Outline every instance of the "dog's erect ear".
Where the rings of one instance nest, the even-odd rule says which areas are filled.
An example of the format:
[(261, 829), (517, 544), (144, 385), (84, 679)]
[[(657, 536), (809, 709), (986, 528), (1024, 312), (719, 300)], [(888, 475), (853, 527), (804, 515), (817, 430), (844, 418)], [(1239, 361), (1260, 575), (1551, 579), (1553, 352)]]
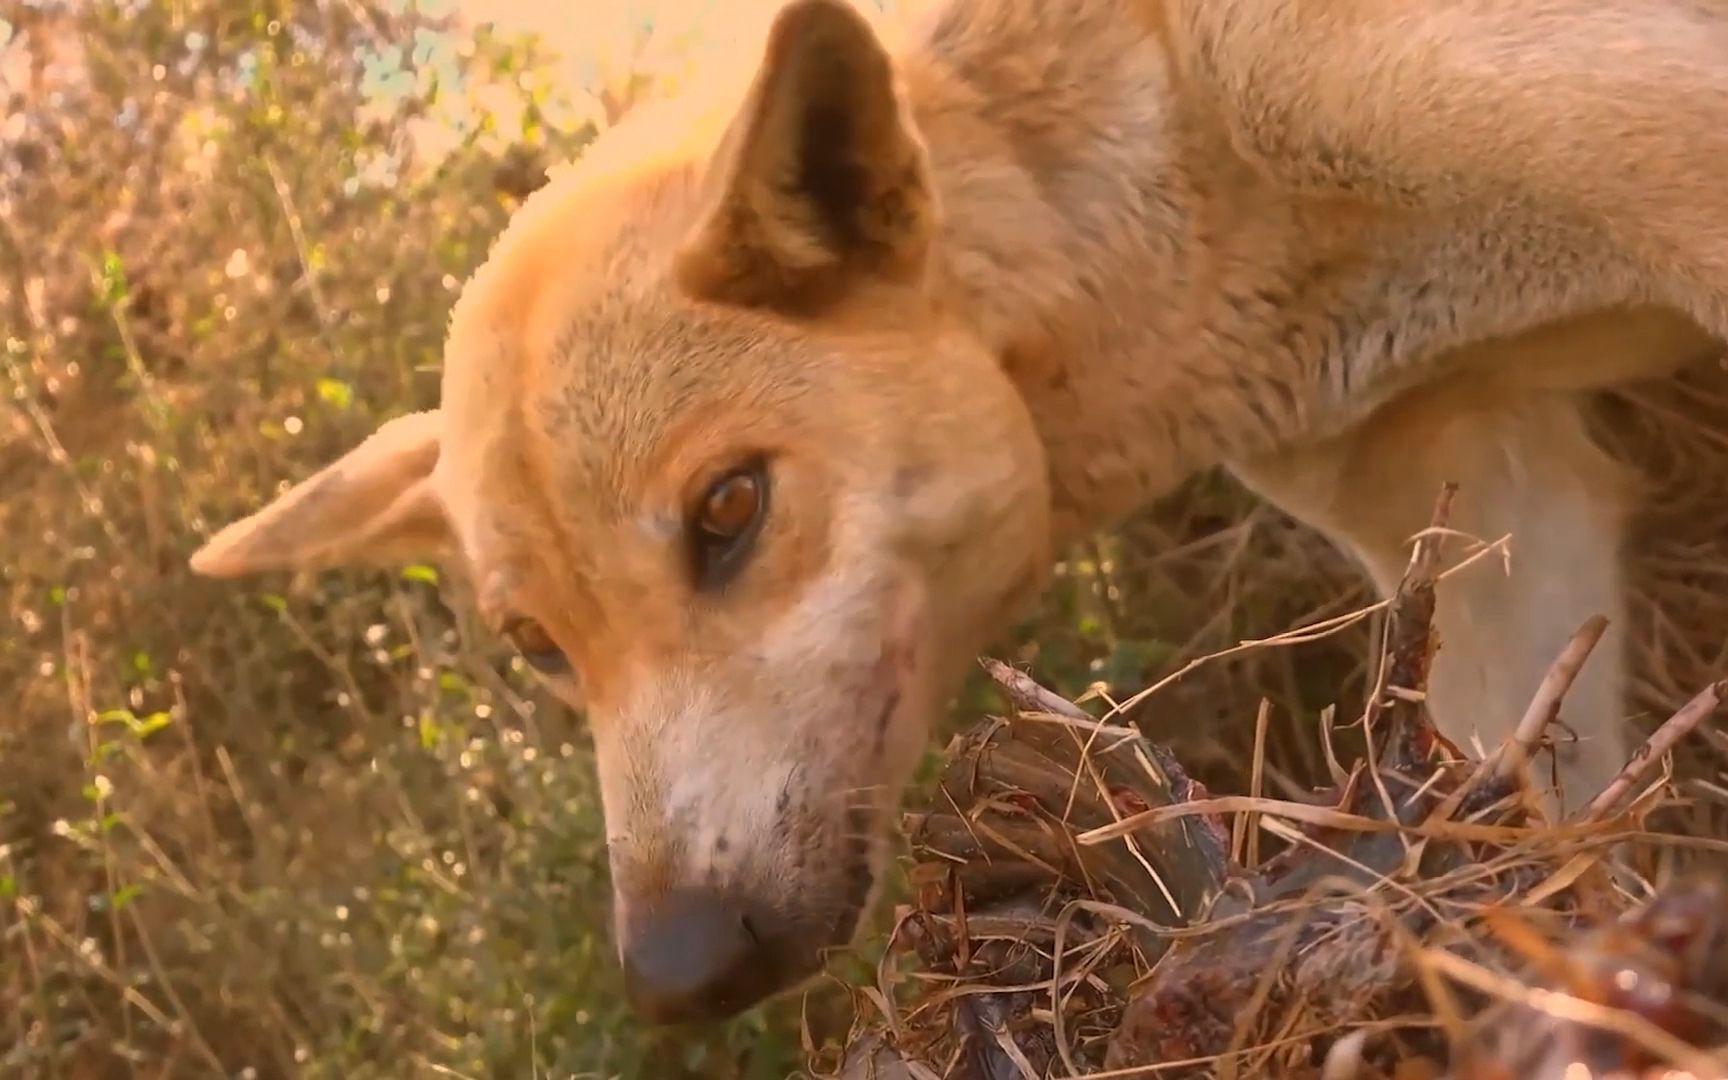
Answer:
[(937, 215), (923, 146), (903, 105), (890, 58), (867, 19), (845, 0), (793, 0), (776, 18), (769, 32), (763, 62), (710, 167), (711, 205), (678, 259), (678, 279), (694, 295), (727, 302), (808, 312), (834, 299), (865, 277), (911, 279), (923, 271)]
[(255, 513), (222, 529), (190, 558), (193, 570), (206, 576), (231, 577), (275, 569), (307, 569), (348, 564), (382, 564), (436, 557), (449, 552), (453, 537), (443, 508), (429, 481), (439, 453), (440, 414), (435, 410), (407, 415), (386, 422), (364, 442)]

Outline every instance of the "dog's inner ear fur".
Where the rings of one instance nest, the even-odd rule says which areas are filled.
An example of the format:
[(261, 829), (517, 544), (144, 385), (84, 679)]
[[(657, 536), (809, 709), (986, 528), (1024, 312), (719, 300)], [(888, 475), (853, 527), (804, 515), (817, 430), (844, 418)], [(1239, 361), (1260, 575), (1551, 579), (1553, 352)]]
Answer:
[(745, 102), (711, 164), (712, 203), (678, 260), (679, 281), (693, 293), (711, 299), (805, 312), (822, 307), (865, 278), (911, 280), (923, 271), (935, 214), (923, 149), (902, 106), (891, 61), (866, 19), (843, 0), (796, 0), (778, 15), (769, 34), (764, 60)]

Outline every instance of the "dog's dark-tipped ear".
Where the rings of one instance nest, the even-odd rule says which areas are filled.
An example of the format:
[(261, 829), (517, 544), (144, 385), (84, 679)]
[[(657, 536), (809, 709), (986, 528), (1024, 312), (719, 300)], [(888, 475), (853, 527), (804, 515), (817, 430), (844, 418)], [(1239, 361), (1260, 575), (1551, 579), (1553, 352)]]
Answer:
[(844, 0), (794, 0), (774, 20), (760, 69), (710, 168), (711, 205), (679, 257), (678, 275), (685, 288), (702, 297), (741, 304), (807, 310), (832, 300), (865, 277), (907, 280), (922, 274), (934, 228), (935, 206), (923, 147), (902, 101), (892, 60), (866, 17)]

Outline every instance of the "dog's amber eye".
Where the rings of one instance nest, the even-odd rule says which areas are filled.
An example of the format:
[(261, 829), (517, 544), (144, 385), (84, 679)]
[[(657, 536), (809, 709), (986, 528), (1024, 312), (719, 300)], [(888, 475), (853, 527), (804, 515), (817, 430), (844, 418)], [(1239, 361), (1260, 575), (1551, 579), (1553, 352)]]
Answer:
[(756, 518), (761, 499), (761, 494), (757, 477), (751, 472), (739, 472), (724, 477), (710, 488), (704, 499), (698, 524), (703, 531), (718, 539), (733, 539), (745, 532)]
[(504, 629), (504, 634), (527, 662), (543, 674), (552, 675), (563, 674), (569, 670), (569, 660), (538, 621), (522, 618), (513, 621)]
[(764, 465), (757, 461), (718, 477), (705, 491), (690, 516), (690, 539), (694, 581), (699, 590), (722, 587), (742, 567), (760, 531), (768, 500), (768, 482)]

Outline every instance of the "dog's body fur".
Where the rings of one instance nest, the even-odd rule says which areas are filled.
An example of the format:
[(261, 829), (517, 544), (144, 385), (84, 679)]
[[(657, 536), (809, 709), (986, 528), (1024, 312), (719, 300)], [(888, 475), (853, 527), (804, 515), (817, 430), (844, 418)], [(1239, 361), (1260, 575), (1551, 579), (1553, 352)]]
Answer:
[[(762, 65), (736, 94), (644, 111), (532, 198), (463, 295), (452, 325), (442, 411), (409, 417), (208, 545), (194, 565), (218, 575), (394, 556), (450, 541), (495, 618), (532, 617), (569, 657), (595, 727), (624, 937), (662, 894), (698, 883), (765, 896), (790, 924), (798, 958), (727, 1010), (808, 970), (814, 947), (849, 935), (870, 873), (863, 852), (965, 662), (1040, 589), (1054, 549), (1219, 464), (1356, 555), (1383, 591), (1395, 584), (1442, 480), (1461, 485), (1455, 527), (1489, 539), (1511, 533), (1511, 573), (1479, 563), (1443, 590), (1432, 705), (1449, 736), (1492, 746), (1508, 733), (1549, 662), (1588, 615), (1609, 615), (1611, 631), (1568, 701), (1579, 744), (1561, 752), (1563, 782), (1576, 800), (1623, 760), (1619, 529), (1634, 487), (1583, 432), (1582, 392), (1679, 368), (1728, 337), (1728, 215), (1717, 192), (1728, 164), (1728, 0), (1092, 0), (942, 0), (890, 48), (840, 0), (798, 0), (776, 21)], [(748, 567), (720, 591), (692, 585), (681, 555), (691, 488), (752, 453), (772, 462), (773, 494)]]

